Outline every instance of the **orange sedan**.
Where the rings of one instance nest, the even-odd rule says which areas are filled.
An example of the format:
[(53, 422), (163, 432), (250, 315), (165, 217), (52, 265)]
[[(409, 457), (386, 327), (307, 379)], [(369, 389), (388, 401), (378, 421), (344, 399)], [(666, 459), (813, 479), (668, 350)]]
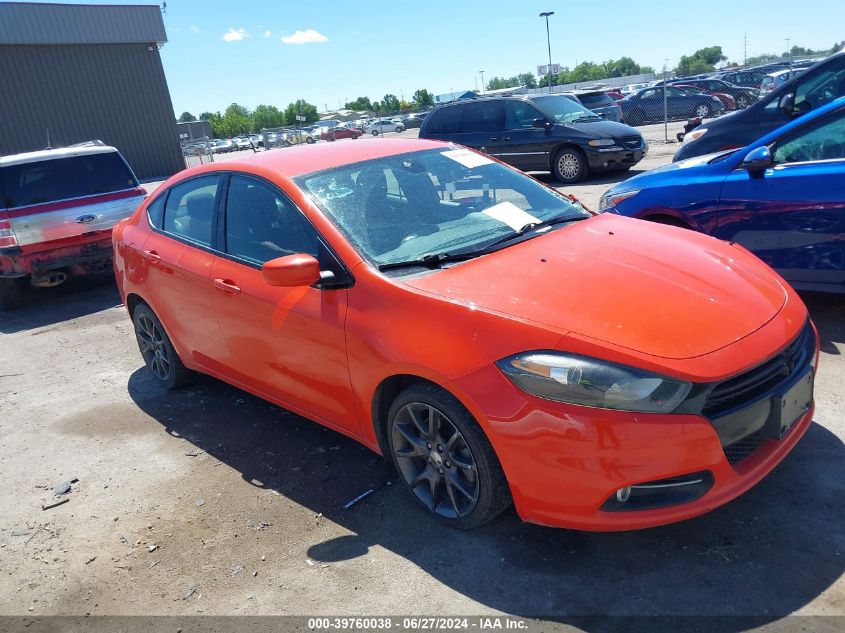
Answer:
[(452, 145), (420, 140), (386, 140), (372, 143), (307, 146), (197, 167), (172, 177), (114, 232), (116, 277), (146, 363), (156, 380), (169, 389), (185, 384), (193, 371), (209, 374), (353, 438), (392, 461), (402, 481), (421, 506), (450, 525), (468, 529), (490, 520), (512, 503), (524, 521), (587, 530), (628, 530), (694, 517), (739, 496), (772, 470), (797, 443), (812, 421), (818, 336), (799, 297), (779, 276), (743, 248), (690, 231), (607, 214), (596, 216), (574, 200), (484, 155)]

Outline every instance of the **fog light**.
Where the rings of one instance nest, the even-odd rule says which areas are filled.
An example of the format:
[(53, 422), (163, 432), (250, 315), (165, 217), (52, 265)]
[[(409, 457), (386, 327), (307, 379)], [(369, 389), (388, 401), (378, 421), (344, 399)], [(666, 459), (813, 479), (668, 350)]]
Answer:
[(631, 492), (631, 486), (627, 486), (620, 489), (616, 492), (616, 500), (620, 503), (625, 503), (630, 498)]

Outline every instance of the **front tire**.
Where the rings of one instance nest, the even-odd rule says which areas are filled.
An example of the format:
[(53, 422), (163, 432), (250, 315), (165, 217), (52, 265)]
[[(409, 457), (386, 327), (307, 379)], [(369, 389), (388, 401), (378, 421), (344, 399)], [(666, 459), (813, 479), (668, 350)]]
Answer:
[(565, 184), (573, 184), (586, 179), (589, 174), (589, 166), (585, 156), (580, 149), (573, 147), (565, 147), (558, 152), (554, 158), (552, 166), (554, 175), (557, 179)]
[(156, 381), (163, 387), (170, 390), (179, 388), (190, 382), (191, 373), (183, 364), (165, 331), (159, 319), (147, 305), (142, 303), (135, 308), (132, 318), (135, 329), (138, 345), (145, 363)]
[(499, 462), (487, 437), (466, 409), (449, 393), (433, 385), (419, 384), (406, 388), (394, 401), (389, 411), (387, 435), (391, 458), (402, 481), (417, 501), (439, 520), (450, 526), (462, 529), (476, 528), (498, 516), (511, 502), (508, 484)]
[(379, 133), (377, 129), (373, 129), (371, 132), (373, 136), (378, 136)]

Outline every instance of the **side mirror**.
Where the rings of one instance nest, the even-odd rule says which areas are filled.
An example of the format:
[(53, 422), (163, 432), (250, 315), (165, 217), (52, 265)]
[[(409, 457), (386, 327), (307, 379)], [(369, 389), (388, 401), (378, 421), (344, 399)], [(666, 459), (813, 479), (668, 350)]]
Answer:
[(313, 256), (306, 254), (294, 254), (273, 259), (264, 263), (262, 267), (262, 274), (265, 281), (268, 285), (282, 287), (310, 286), (317, 282), (321, 279), (319, 262)]
[(786, 115), (791, 117), (794, 112), (795, 102), (795, 97), (794, 93), (788, 93), (781, 97), (778, 107), (780, 111)]
[(759, 173), (772, 166), (772, 160), (770, 151), (767, 146), (761, 146), (750, 151), (745, 157), (742, 162), (742, 167), (748, 171), (754, 173)]
[(537, 118), (533, 120), (532, 125), (534, 128), (549, 129), (551, 128), (551, 123), (543, 118)]

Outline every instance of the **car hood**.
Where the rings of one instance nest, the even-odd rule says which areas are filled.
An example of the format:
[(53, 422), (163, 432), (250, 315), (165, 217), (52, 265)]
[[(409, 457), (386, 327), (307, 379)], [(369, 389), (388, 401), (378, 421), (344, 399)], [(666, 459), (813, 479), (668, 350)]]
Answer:
[(666, 164), (630, 178), (612, 187), (608, 192), (616, 193), (621, 191), (640, 190), (649, 186), (652, 180), (659, 179), (660, 184), (665, 185), (667, 175), (675, 172), (679, 179), (687, 179), (697, 173), (713, 168), (723, 163), (718, 163), (711, 165), (711, 161), (721, 156), (737, 150), (724, 150), (722, 151), (686, 159), (673, 163)]
[[(641, 135), (637, 130), (627, 125), (617, 122), (603, 120), (605, 121), (592, 121), (580, 123), (573, 123), (568, 125), (579, 130), (593, 134), (597, 138), (619, 138), (636, 135)], [(567, 126), (559, 124), (554, 127), (564, 130)]]
[(751, 334), (772, 319), (784, 305), (787, 294), (771, 270), (745, 250), (694, 232), (605, 213), (465, 263), (424, 275), (401, 279), (407, 286), (459, 303), (546, 326), (563, 334), (572, 333), (642, 353), (669, 359), (691, 358), (716, 351)]

